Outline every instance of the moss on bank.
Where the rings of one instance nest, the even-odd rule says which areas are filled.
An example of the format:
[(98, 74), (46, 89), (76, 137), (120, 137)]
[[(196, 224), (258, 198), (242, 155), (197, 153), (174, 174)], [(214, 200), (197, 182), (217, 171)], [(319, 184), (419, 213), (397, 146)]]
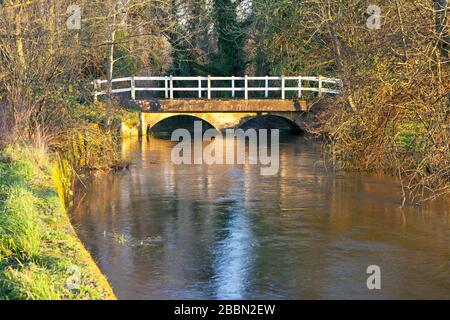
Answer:
[(55, 174), (55, 166), (45, 154), (40, 153), (33, 149), (10, 146), (0, 153), (0, 299), (114, 299), (115, 297), (110, 286), (76, 235), (55, 186), (62, 182), (53, 180), (60, 175)]
[[(139, 131), (135, 128), (139, 123), (139, 109), (121, 107), (118, 103), (113, 101), (110, 106), (102, 102), (97, 102), (93, 104), (73, 105), (67, 113), (67, 118), (64, 122), (65, 126), (64, 132), (48, 146), (50, 152), (59, 154), (59, 158), (58, 162), (64, 167), (69, 167), (79, 175), (94, 170), (100, 170), (104, 171), (121, 166), (122, 162), (120, 152), (120, 141), (127, 136), (131, 136), (132, 129), (128, 134), (122, 129), (125, 127), (134, 128), (136, 133)], [(72, 182), (70, 177), (65, 176), (69, 184)], [(65, 189), (71, 191), (71, 185)]]

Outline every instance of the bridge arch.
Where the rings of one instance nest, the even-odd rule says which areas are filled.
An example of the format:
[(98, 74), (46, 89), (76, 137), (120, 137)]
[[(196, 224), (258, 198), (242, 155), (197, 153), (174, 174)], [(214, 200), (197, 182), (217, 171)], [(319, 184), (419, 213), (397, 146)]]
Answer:
[[(178, 128), (185, 128), (189, 130), (189, 126), (185, 126), (180, 125), (179, 121), (187, 121), (192, 127), (195, 119), (203, 121), (203, 130), (213, 128), (219, 131), (230, 128), (238, 128), (247, 129), (245, 128), (277, 129), (296, 132), (302, 132), (301, 128), (296, 124), (297, 114), (292, 112), (281, 113), (241, 112), (200, 112), (186, 113), (164, 112), (145, 112), (141, 114), (141, 126), (143, 135), (151, 133), (161, 129), (163, 125), (167, 125), (167, 121), (173, 121), (172, 127), (172, 131)], [(169, 126), (165, 131), (171, 131)]]
[(142, 134), (150, 133), (153, 127), (162, 121), (174, 117), (185, 116), (189, 116), (193, 118), (201, 120), (207, 123), (217, 130), (222, 130), (228, 128), (235, 128), (242, 122), (242, 118), (246, 118), (255, 116), (258, 114), (255, 112), (233, 113), (234, 112), (195, 112), (189, 113), (185, 112), (180, 113), (170, 112), (145, 112), (141, 114), (141, 122)]
[(159, 137), (170, 137), (171, 133), (177, 129), (186, 129), (191, 132), (195, 131), (194, 130), (194, 125), (195, 121), (202, 121), (202, 126), (203, 132), (209, 129), (215, 129), (214, 125), (210, 123), (207, 119), (198, 115), (184, 114), (159, 114), (161, 115), (153, 118), (151, 123), (147, 123), (147, 134), (153, 134)]
[(282, 131), (288, 131), (300, 133), (303, 132), (302, 128), (297, 124), (291, 115), (276, 114), (268, 114), (258, 115), (251, 117), (246, 118), (238, 127), (245, 130), (251, 128), (260, 129), (278, 129)]

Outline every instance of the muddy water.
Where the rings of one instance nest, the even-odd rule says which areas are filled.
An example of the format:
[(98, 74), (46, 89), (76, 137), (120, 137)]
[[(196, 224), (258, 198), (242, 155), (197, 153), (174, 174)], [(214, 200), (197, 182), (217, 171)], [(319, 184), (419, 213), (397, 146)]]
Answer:
[[(124, 156), (133, 162), (128, 172), (93, 178), (79, 189), (72, 218), (81, 238), (109, 279), (118, 297), (124, 299), (283, 299), (360, 298), (379, 299), (450, 298), (450, 200), (444, 199), (420, 207), (412, 206), (400, 209), (400, 186), (388, 177), (333, 172), (323, 161), (319, 144), (301, 137), (284, 138), (280, 149), (281, 159), (279, 175), (262, 177), (258, 166), (197, 165), (176, 167), (171, 161), (171, 142), (151, 138), (140, 143), (130, 142), (124, 146)], [(366, 270), (372, 264), (381, 268), (381, 290), (368, 290)]]

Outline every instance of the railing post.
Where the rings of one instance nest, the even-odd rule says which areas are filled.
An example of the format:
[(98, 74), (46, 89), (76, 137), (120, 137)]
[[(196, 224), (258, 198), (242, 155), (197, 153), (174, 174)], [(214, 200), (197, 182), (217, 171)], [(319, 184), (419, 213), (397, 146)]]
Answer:
[(248, 77), (249, 76), (245, 75), (244, 80), (244, 86), (245, 96), (245, 100), (248, 100), (249, 96), (248, 83)]
[(235, 76), (232, 76), (232, 98), (235, 98)]
[(301, 98), (302, 96), (302, 78), (303, 77), (299, 76), (298, 81), (298, 86), (299, 90), (298, 91), (298, 98)]
[(319, 96), (320, 98), (323, 94), (322, 93), (323, 82), (322, 84), (322, 76), (317, 77), (319, 78), (318, 82), (320, 83), (318, 83), (319, 87)]
[(168, 77), (165, 77), (165, 81), (164, 79), (165, 85), (165, 99), (168, 99), (169, 97), (169, 82)]
[(284, 101), (285, 97), (285, 78), (283, 75), (281, 78), (281, 88), (282, 98)]
[(211, 98), (211, 77), (212, 76), (208, 75), (207, 86), (207, 96), (210, 101)]
[(201, 78), (202, 79), (200, 75), (198, 78), (198, 98), (200, 98), (201, 100), (202, 96), (202, 82)]
[(269, 96), (269, 81), (268, 76), (265, 76), (265, 98), (268, 98)]
[(136, 83), (134, 75), (132, 78), (131, 76), (131, 100), (136, 100)]
[(170, 79), (170, 99), (174, 99), (174, 86), (173, 77), (171, 74)]

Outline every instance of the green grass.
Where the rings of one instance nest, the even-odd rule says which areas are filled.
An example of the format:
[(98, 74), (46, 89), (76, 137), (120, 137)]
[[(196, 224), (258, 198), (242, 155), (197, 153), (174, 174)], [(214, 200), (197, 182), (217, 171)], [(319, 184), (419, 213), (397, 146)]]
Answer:
[[(0, 299), (43, 299), (47, 300), (64, 299), (114, 299), (115, 297), (108, 283), (76, 235), (60, 198), (55, 189), (54, 167), (45, 155), (30, 149), (10, 147), (0, 153)], [(75, 276), (71, 270), (79, 270)], [(75, 279), (76, 287), (70, 285)]]

